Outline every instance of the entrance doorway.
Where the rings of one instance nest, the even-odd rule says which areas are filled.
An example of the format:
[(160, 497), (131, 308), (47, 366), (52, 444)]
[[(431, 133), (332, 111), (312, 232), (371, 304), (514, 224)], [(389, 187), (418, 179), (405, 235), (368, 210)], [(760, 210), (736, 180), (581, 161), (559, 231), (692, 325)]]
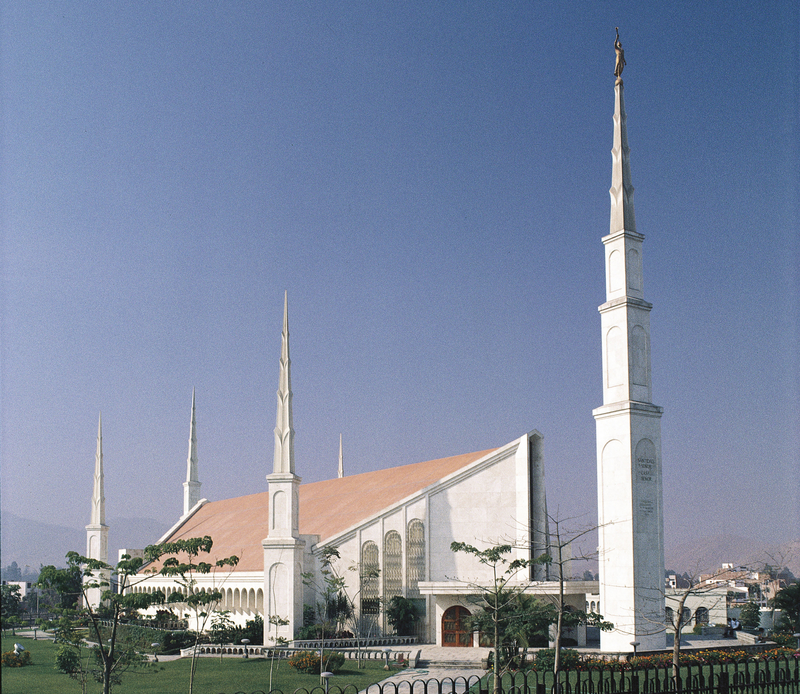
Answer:
[(466, 625), (466, 618), (470, 617), (470, 612), (465, 608), (461, 606), (454, 606), (447, 609), (442, 618), (442, 646), (449, 647), (472, 647), (473, 643), (473, 635)]

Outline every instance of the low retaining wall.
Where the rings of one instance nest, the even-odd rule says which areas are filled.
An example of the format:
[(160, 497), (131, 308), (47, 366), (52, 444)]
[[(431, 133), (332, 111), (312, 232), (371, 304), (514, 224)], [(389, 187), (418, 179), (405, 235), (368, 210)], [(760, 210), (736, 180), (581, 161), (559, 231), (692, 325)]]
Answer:
[[(326, 648), (334, 648), (338, 650), (345, 648), (360, 648), (402, 646), (412, 646), (416, 644), (417, 636), (377, 636), (358, 640), (354, 638), (342, 639), (325, 639), (324, 644)], [(307, 640), (293, 640), (292, 645), (293, 648), (307, 650), (318, 650), (321, 642), (319, 639), (311, 639)]]
[[(246, 650), (244, 645), (227, 644), (227, 645), (201, 644), (197, 647), (197, 655), (225, 655), (244, 656), (245, 652), (251, 657), (257, 657), (274, 658), (284, 660), (289, 658), (295, 653), (303, 651), (318, 651), (319, 647), (313, 648), (276, 648), (259, 645), (247, 645)], [(325, 650), (335, 650), (343, 655), (347, 660), (356, 660), (360, 658), (364, 660), (383, 660), (387, 657), (385, 650), (342, 648), (329, 648), (327, 641)], [(392, 661), (408, 661), (410, 668), (416, 668), (420, 653), (419, 649), (391, 649), (389, 656)], [(193, 647), (180, 650), (181, 657), (192, 657)]]

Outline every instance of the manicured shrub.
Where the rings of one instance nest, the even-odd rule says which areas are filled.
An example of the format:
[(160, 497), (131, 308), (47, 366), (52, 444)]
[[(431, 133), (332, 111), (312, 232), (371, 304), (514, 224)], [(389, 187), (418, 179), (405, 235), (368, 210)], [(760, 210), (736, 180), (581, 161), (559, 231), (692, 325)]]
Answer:
[[(289, 658), (289, 664), (301, 673), (314, 674), (320, 672), (320, 661), (319, 652), (313, 651), (298, 651)], [(337, 674), (342, 667), (345, 661), (344, 655), (338, 652), (330, 651), (323, 652), (324, 662), (324, 670)]]
[(23, 667), (31, 664), (31, 653), (28, 651), (23, 651), (18, 655), (14, 650), (2, 653), (2, 667)]
[[(537, 671), (552, 671), (555, 663), (555, 649), (547, 648), (538, 651), (535, 658), (535, 666)], [(561, 648), (560, 666), (562, 670), (567, 670), (576, 668), (580, 661), (580, 655), (578, 651), (571, 649)]]

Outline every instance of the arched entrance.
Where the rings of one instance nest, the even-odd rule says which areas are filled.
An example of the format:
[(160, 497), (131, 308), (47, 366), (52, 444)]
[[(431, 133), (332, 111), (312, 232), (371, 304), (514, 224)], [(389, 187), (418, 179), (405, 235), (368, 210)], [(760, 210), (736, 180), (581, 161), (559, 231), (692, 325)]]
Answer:
[(472, 647), (473, 643), (473, 635), (466, 625), (466, 618), (470, 616), (470, 612), (465, 608), (461, 606), (454, 606), (447, 609), (442, 618), (442, 646), (447, 647)]

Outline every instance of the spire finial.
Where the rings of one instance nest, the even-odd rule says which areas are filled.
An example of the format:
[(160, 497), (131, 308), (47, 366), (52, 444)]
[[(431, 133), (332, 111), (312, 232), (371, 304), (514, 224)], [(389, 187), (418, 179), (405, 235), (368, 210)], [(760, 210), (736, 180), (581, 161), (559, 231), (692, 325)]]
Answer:
[(626, 64), (624, 56), (624, 51), (619, 36), (619, 28), (616, 26), (616, 37), (614, 45), (616, 56), (614, 75), (618, 78), (617, 81), (621, 84), (621, 75)]
[(279, 388), (277, 392), (277, 402), (276, 425), (274, 431), (274, 448), (273, 473), (289, 473), (294, 474), (294, 435), (292, 409), (291, 375), (290, 371), (291, 363), (289, 350), (288, 305), (288, 292), (286, 290), (284, 300), (284, 310), (279, 377)]
[(338, 478), (344, 478), (343, 456), (342, 439), (342, 435), (340, 432), (339, 450), (338, 473)]
[(104, 486), (103, 458), (102, 447), (102, 414), (99, 413), (96, 455), (93, 488), (91, 518), (91, 525), (105, 525), (105, 509)]

